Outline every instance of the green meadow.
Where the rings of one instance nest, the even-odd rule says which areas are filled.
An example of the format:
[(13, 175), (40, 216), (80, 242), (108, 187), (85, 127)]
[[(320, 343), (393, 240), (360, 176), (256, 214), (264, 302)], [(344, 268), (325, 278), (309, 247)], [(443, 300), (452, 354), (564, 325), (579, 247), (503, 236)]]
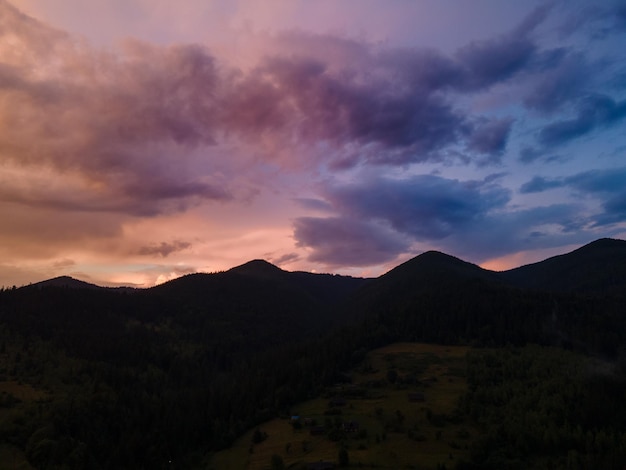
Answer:
[(298, 404), (292, 408), (291, 415), (269, 421), (246, 433), (230, 448), (214, 455), (208, 468), (229, 470), (280, 468), (280, 460), (286, 468), (307, 468), (308, 464), (321, 461), (339, 464), (339, 449), (345, 449), (351, 467), (388, 469), (409, 468), (432, 469), (453, 468), (460, 459), (468, 460), (468, 447), (477, 432), (463, 422), (457, 410), (459, 399), (466, 390), (466, 359), (467, 347), (411, 343), (397, 343), (370, 352), (362, 363), (348, 374), (350, 381), (327, 388), (323, 396)]

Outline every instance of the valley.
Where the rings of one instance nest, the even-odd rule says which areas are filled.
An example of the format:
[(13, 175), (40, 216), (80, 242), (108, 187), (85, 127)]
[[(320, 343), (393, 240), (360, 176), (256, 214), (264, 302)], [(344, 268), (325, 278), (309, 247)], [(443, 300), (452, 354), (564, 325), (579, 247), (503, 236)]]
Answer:
[(489, 469), (602, 468), (621, 470), (625, 457), (623, 424), (626, 420), (625, 297), (626, 241), (602, 239), (559, 257), (503, 273), (489, 271), (437, 251), (424, 253), (373, 280), (285, 271), (259, 259), (221, 273), (189, 275), (150, 289), (108, 289), (63, 278), (0, 291), (0, 454), (3, 468), (69, 469), (150, 468), (212, 469), (304, 468), (318, 461), (367, 468)]

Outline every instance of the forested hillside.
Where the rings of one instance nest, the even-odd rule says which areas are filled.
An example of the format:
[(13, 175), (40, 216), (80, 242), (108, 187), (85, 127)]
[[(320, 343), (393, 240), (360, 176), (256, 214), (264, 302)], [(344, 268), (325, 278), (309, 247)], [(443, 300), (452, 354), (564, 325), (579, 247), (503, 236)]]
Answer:
[[(532, 267), (532, 276), (491, 272), (441, 253), (427, 252), (374, 280), (304, 273), (289, 273), (262, 261), (255, 261), (223, 273), (190, 275), (148, 290), (88, 288), (75, 283), (46, 283), (0, 291), (0, 451), (18, 460), (27, 459), (34, 468), (162, 468), (172, 461), (180, 468), (201, 468), (211, 451), (228, 446), (240, 433), (269, 418), (287, 412), (294, 402), (317, 395), (325, 386), (344, 379), (344, 372), (363, 359), (368, 350), (397, 341), (420, 341), (490, 347), (539, 343), (599, 356), (619, 365), (626, 343), (621, 332), (626, 331), (624, 290), (613, 288), (623, 282), (624, 241), (599, 241), (580, 251)], [(576, 270), (572, 285), (542, 290), (519, 281), (539, 276), (543, 265), (553, 273)], [(593, 280), (581, 283), (596, 254), (611, 276), (600, 279), (598, 269), (588, 271)], [(594, 289), (580, 289), (579, 285), (593, 285)]]

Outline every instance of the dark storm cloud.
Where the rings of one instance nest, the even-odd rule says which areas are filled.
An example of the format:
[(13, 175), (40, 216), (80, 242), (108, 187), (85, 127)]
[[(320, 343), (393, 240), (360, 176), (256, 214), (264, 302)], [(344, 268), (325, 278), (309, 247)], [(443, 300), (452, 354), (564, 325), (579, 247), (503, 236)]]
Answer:
[(312, 251), (308, 258), (310, 261), (319, 262), (334, 266), (365, 266), (382, 263), (393, 259), (400, 253), (404, 252), (409, 246), (405, 238), (382, 225), (374, 222), (350, 218), (331, 217), (325, 218), (302, 217), (295, 220), (294, 225), (294, 233), (298, 246), (310, 248)]

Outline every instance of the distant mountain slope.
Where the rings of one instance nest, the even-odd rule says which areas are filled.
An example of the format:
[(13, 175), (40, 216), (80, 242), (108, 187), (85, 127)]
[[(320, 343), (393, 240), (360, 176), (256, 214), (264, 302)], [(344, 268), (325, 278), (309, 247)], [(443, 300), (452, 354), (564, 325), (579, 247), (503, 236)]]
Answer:
[(90, 283), (86, 282), (67, 276), (61, 276), (35, 283), (26, 287), (34, 287), (38, 288), (49, 287), (62, 287), (76, 289), (81, 289), (85, 288), (90, 289), (100, 289), (103, 287)]
[(427, 283), (435, 281), (441, 282), (456, 281), (462, 279), (480, 279), (493, 281), (497, 281), (497, 275), (491, 271), (482, 268), (476, 265), (447, 254), (436, 251), (428, 251), (398, 266), (379, 278), (387, 283), (395, 282), (405, 279), (409, 279), (414, 282), (423, 282)]
[(611, 331), (619, 331), (623, 316), (622, 300), (626, 291), (626, 261), (624, 257), (625, 242), (617, 240), (599, 240), (571, 253), (509, 272), (494, 272), (439, 252), (426, 252), (404, 263), (356, 291), (346, 304), (347, 318), (366, 320), (375, 337), (400, 339), (407, 341), (462, 342), (497, 345), (536, 342), (547, 344), (574, 344), (583, 349), (613, 353), (623, 341)]
[(484, 284), (494, 283), (499, 285), (501, 282), (496, 273), (482, 268), (476, 265), (437, 251), (429, 251), (415, 257), (391, 270), (360, 289), (354, 296), (360, 299), (360, 303), (368, 304), (401, 303), (405, 304), (415, 297), (427, 292), (453, 290), (459, 286), (478, 283)]
[(254, 260), (224, 272), (209, 274), (190, 274), (147, 290), (148, 294), (163, 297), (165, 305), (170, 305), (175, 314), (175, 321), (196, 329), (215, 329), (215, 325), (237, 331), (255, 343), (270, 342), (275, 343), (325, 331), (335, 323), (335, 305), (367, 281), (363, 279), (340, 276), (285, 271), (263, 260)]
[(600, 291), (607, 291), (626, 288), (626, 241), (606, 238), (595, 241), (569, 253), (553, 257), (540, 262), (527, 265), (497, 274), (499, 278), (516, 286), (541, 290), (558, 291), (579, 291), (583, 292)]
[(337, 304), (355, 290), (368, 283), (369, 279), (331, 274), (322, 274), (299, 271), (292, 272), (286, 271), (264, 260), (254, 260), (233, 268), (227, 272), (247, 277), (277, 281), (290, 285), (293, 289), (300, 289), (313, 297), (315, 301), (327, 305)]

